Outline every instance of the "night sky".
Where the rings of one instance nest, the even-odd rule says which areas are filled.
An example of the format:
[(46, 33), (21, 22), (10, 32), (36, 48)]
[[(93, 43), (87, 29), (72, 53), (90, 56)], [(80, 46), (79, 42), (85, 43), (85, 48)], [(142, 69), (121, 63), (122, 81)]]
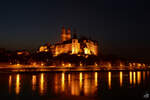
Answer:
[(113, 54), (132, 57), (138, 57), (149, 58), (150, 54), (150, 10), (149, 3), (144, 0), (88, 0), (34, 0), (36, 1), (28, 0), (17, 0), (19, 1), (11, 0), (1, 0), (0, 3), (0, 48), (5, 48), (9, 50), (22, 49), (33, 49), (37, 48), (47, 42), (54, 43), (60, 39), (60, 34), (62, 26), (74, 28), (76, 29), (78, 34), (87, 36), (87, 37), (91, 36), (93, 40), (94, 39), (99, 41), (100, 52), (104, 54)]

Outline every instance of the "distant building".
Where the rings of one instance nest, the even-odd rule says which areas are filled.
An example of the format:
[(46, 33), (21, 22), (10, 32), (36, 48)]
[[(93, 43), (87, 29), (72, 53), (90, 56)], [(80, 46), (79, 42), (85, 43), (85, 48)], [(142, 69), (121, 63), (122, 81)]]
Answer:
[(54, 56), (57, 56), (64, 53), (71, 54), (69, 55), (75, 54), (79, 56), (89, 55), (93, 55), (97, 56), (98, 54), (98, 42), (87, 38), (86, 37), (82, 37), (78, 38), (76, 34), (77, 33), (73, 33), (73, 37), (71, 34), (71, 29), (69, 28), (66, 30), (63, 26), (61, 34), (61, 41), (59, 41), (59, 42), (52, 45), (47, 45), (47, 44), (40, 47), (38, 51), (39, 52), (47, 52), (51, 51)]
[(27, 56), (31, 54), (26, 50), (18, 50), (17, 52), (16, 50), (17, 55), (22, 55)]

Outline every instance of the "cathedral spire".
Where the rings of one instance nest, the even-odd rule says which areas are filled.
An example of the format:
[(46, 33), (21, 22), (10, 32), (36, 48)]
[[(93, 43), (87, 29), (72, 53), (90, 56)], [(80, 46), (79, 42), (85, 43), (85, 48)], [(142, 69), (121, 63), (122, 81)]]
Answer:
[(71, 38), (71, 28), (69, 28), (68, 27), (67, 32), (66, 40), (70, 40)]
[(66, 30), (63, 25), (61, 32), (61, 39), (62, 43), (64, 41), (66, 41)]

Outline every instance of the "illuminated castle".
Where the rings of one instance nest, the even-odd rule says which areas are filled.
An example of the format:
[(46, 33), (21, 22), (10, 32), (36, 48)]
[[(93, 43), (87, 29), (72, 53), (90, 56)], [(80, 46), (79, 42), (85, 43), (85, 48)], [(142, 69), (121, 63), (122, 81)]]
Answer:
[(51, 51), (54, 56), (57, 56), (64, 53), (71, 54), (69, 55), (75, 54), (79, 56), (92, 55), (93, 55), (97, 56), (98, 54), (98, 42), (90, 39), (88, 39), (84, 37), (78, 38), (75, 32), (72, 37), (71, 34), (71, 29), (69, 28), (66, 30), (63, 26), (61, 33), (61, 41), (59, 41), (59, 42), (52, 45), (48, 44), (45, 45), (40, 47), (38, 52), (47, 52)]

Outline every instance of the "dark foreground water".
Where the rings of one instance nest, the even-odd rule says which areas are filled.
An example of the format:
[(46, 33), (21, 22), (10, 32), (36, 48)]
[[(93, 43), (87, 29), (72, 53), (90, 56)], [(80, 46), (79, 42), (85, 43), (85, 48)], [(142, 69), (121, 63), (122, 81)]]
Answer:
[(55, 72), (33, 73), (0, 73), (0, 100), (11, 99), (22, 100), (22, 99), (26, 100), (30, 99), (37, 100), (90, 100), (117, 100), (115, 99), (122, 100), (138, 100), (145, 99), (149, 97), (150, 89), (150, 76), (149, 71), (113, 71), (111, 72)]

